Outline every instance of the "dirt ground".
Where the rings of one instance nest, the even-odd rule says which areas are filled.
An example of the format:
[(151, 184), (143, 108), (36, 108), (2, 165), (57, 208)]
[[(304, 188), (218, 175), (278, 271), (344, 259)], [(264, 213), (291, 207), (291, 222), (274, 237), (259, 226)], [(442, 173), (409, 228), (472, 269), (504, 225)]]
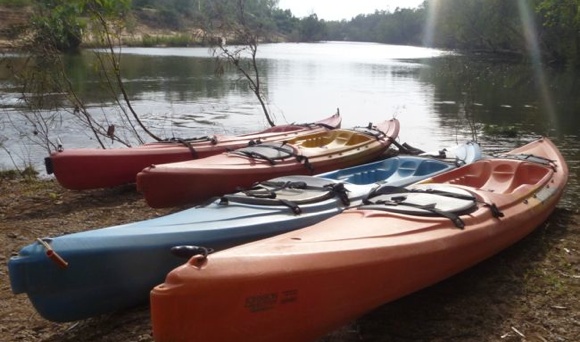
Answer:
[[(547, 223), (538, 228), (533, 234), (511, 248), (467, 271), (429, 288), (379, 308), (349, 325), (326, 336), (323, 342), (386, 341), (578, 341), (580, 334), (580, 214), (559, 207)], [(39, 237), (52, 236), (139, 220), (166, 214), (170, 210), (154, 210), (148, 207), (132, 185), (111, 189), (79, 192), (64, 190), (53, 180), (33, 181), (0, 179), (0, 317), (0, 341), (52, 342), (61, 341), (91, 342), (96, 341), (152, 341), (149, 314), (147, 306), (81, 321), (61, 324), (46, 321), (37, 314), (25, 295), (12, 295), (6, 265), (11, 255)]]

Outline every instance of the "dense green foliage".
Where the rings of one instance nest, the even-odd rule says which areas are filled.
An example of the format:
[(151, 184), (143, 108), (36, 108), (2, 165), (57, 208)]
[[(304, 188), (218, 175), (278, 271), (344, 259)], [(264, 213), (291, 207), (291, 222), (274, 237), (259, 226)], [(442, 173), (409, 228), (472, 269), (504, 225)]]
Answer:
[(40, 0), (35, 2), (35, 15), (33, 15), (31, 21), (32, 39), (30, 46), (35, 50), (41, 49), (42, 50), (55, 48), (60, 51), (68, 51), (77, 49), (82, 42), (83, 31), (90, 27), (91, 19), (96, 22), (114, 20), (121, 17), (130, 10), (130, 6), (131, 0), (77, 0), (73, 1), (69, 0)]

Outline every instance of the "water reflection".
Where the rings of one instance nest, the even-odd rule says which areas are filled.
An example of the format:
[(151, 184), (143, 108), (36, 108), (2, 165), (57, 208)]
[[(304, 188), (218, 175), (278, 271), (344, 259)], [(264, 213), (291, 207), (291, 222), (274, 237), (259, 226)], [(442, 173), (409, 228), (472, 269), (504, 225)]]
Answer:
[[(451, 57), (442, 59), (436, 59), (429, 61), (431, 68), (421, 74), (422, 78), (435, 85), (435, 96), (441, 105), (438, 111), (443, 118), (451, 116), (460, 111), (460, 104), (464, 103), (466, 96), (470, 97), (468, 102), (473, 103), (472, 110), (476, 121), (481, 123), (501, 125), (517, 125), (525, 132), (531, 131), (539, 135), (550, 135), (563, 133), (572, 127), (578, 127), (579, 120), (575, 119), (571, 126), (563, 125), (566, 120), (566, 113), (570, 108), (570, 99), (561, 95), (569, 92), (568, 86), (560, 82), (552, 82), (552, 88), (554, 104), (544, 103), (545, 97), (541, 95), (542, 90), (537, 82), (533, 68), (519, 61), (499, 61), (468, 57)], [(550, 115), (549, 107), (553, 107), (556, 112), (556, 116)], [(552, 70), (551, 79), (554, 80), (558, 73)]]

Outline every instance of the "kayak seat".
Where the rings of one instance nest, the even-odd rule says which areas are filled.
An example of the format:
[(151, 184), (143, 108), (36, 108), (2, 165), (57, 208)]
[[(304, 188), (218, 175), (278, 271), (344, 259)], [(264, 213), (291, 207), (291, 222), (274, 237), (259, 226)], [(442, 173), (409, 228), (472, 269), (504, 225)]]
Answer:
[(379, 165), (375, 163), (370, 167), (358, 167), (353, 170), (340, 170), (332, 174), (330, 178), (339, 180), (359, 185), (364, 185), (385, 182), (386, 178), (391, 183), (406, 179), (413, 176), (419, 177), (429, 175), (435, 172), (444, 170), (451, 167), (450, 165), (436, 160), (423, 160), (415, 159), (407, 160), (396, 158), (389, 158), (381, 161)]
[(446, 164), (440, 162), (440, 161), (425, 160), (420, 162), (420, 163), (416, 168), (415, 176), (423, 176), (432, 174), (436, 172), (442, 171), (446, 169), (450, 168), (450, 166)]
[(329, 147), (334, 148), (349, 145), (349, 142), (352, 138), (354, 134), (353, 132), (347, 131), (341, 131), (339, 132), (335, 132), (335, 134), (331, 141), (328, 143)]
[(494, 163), (485, 183), (480, 188), (491, 192), (500, 193), (508, 193), (512, 185), (514, 179), (514, 175), (516, 166), (511, 163), (501, 161), (500, 163)]
[(322, 147), (327, 145), (332, 141), (326, 134), (324, 135), (319, 134), (305, 140), (301, 140), (299, 143), (302, 147), (311, 148)]
[(504, 160), (494, 163), (493, 168), (487, 181), (480, 189), (491, 191), (497, 193), (511, 193), (526, 186), (535, 184), (550, 173), (550, 169), (540, 164), (523, 162), (514, 160)]
[(306, 148), (319, 148), (323, 147), (332, 148), (354, 145), (367, 142), (372, 138), (367, 135), (358, 133), (354, 131), (344, 130), (333, 130), (333, 131), (317, 134), (304, 139), (300, 139), (290, 140), (289, 143), (295, 143)]
[(367, 142), (372, 139), (370, 136), (362, 134), (351, 132), (350, 137), (346, 143), (346, 145), (356, 145), (358, 144)]
[(450, 184), (462, 185), (475, 188), (482, 188), (489, 178), (492, 171), (491, 161), (479, 161), (462, 167), (442, 175), (435, 180), (439, 183), (446, 182)]
[(401, 178), (413, 176), (417, 171), (419, 165), (420, 164), (414, 161), (403, 161), (399, 166), (397, 170), (397, 173)]
[(336, 136), (331, 144), (333, 146), (351, 146), (367, 142), (371, 139), (369, 136), (352, 131), (343, 131), (339, 132), (338, 131)]
[(344, 145), (348, 143), (352, 136), (353, 135), (352, 132), (343, 131), (343, 132), (338, 133), (334, 140), (337, 144)]
[(550, 168), (542, 166), (541, 164), (529, 163), (522, 163), (517, 166), (516, 172), (514, 174), (513, 181), (509, 189), (510, 192), (523, 191), (542, 181), (543, 178), (550, 176), (551, 172), (552, 172)]
[(368, 170), (355, 173), (352, 174), (348, 177), (343, 180), (347, 181), (347, 182), (359, 185), (363, 185), (370, 184), (383, 181), (393, 174), (392, 170), (382, 169), (374, 169), (372, 170)]
[(433, 173), (450, 167), (450, 166), (439, 161), (423, 160), (415, 160), (406, 160), (400, 163), (400, 164), (396, 170), (396, 177), (391, 177), (390, 182), (392, 183), (396, 181), (414, 177), (419, 177), (426, 176)]

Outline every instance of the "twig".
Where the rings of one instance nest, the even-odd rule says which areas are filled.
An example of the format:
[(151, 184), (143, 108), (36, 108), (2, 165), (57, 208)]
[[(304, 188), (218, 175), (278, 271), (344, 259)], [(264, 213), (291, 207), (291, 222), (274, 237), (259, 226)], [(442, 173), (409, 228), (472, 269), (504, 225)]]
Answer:
[(525, 338), (525, 335), (518, 330), (514, 327), (512, 325), (511, 329), (523, 338)]
[(80, 322), (76, 322), (70, 326), (66, 329), (66, 332), (69, 332), (78, 326)]
[(565, 273), (561, 271), (558, 271), (558, 273), (559, 273), (563, 276), (575, 279), (580, 279), (580, 275), (572, 275)]

